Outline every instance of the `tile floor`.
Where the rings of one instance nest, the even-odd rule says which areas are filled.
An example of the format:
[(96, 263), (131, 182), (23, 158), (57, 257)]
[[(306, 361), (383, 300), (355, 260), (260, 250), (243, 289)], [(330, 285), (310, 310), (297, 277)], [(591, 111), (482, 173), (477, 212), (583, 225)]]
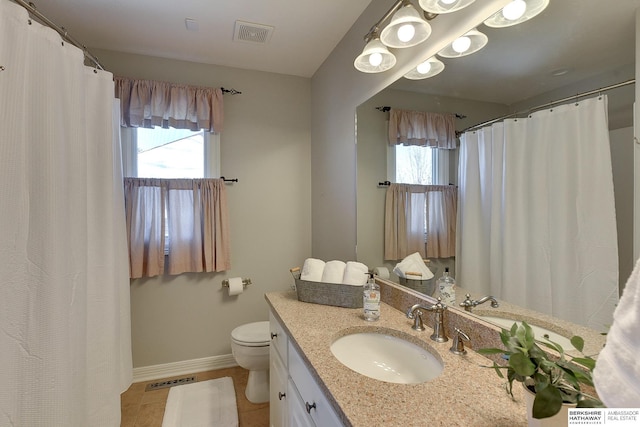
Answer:
[[(121, 427), (161, 427), (167, 398), (170, 388), (167, 388), (144, 392), (147, 383), (180, 378), (188, 375), (181, 375), (176, 377), (166, 378), (132, 384), (126, 392), (121, 395), (121, 406), (122, 410)], [(228, 376), (233, 378), (238, 410), (239, 427), (269, 427), (269, 403), (259, 404), (254, 404), (248, 401), (244, 394), (248, 376), (248, 371), (239, 367), (235, 367), (217, 370), (195, 373), (198, 382)]]

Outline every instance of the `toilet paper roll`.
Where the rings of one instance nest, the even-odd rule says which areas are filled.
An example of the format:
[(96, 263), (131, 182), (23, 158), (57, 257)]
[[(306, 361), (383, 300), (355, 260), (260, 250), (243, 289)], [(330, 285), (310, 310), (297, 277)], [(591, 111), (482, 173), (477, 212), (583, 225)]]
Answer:
[(374, 270), (374, 274), (378, 276), (379, 278), (384, 279), (389, 279), (390, 275), (389, 270), (385, 267), (376, 267)]
[(243, 292), (244, 288), (243, 282), (241, 277), (236, 277), (228, 279), (229, 285), (229, 296), (232, 296), (240, 294)]

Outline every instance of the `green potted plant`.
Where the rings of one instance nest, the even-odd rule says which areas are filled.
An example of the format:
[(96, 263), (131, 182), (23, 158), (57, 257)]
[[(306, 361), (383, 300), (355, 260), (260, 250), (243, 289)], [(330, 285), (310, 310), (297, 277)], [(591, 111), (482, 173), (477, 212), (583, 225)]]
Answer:
[[(503, 329), (500, 334), (501, 340), (505, 348), (487, 348), (477, 350), (482, 354), (503, 354), (508, 361), (507, 366), (502, 366), (496, 363), (492, 366), (500, 377), (505, 378), (502, 371), (506, 371), (506, 377), (508, 381), (507, 390), (513, 398), (513, 381), (519, 382), (535, 395), (531, 416), (536, 419), (542, 419), (551, 417), (560, 411), (564, 403), (574, 405), (579, 408), (604, 406), (599, 399), (586, 393), (580, 386), (593, 386), (592, 373), (595, 366), (595, 359), (583, 353), (584, 341), (581, 337), (575, 336), (571, 338), (571, 343), (580, 353), (584, 357), (573, 357), (569, 361), (565, 356), (564, 349), (560, 345), (549, 340), (545, 342), (537, 342), (533, 330), (525, 321), (520, 324), (514, 323), (510, 330)], [(541, 348), (539, 344), (558, 353), (558, 357), (552, 357)]]

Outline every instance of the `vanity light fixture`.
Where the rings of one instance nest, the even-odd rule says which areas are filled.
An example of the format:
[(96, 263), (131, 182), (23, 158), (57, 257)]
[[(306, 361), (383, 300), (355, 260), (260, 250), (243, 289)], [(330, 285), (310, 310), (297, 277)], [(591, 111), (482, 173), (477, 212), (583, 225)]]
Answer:
[(540, 14), (549, 5), (549, 0), (513, 0), (500, 11), (496, 13), (486, 20), (484, 24), (490, 27), (497, 28), (502, 28), (518, 24), (528, 20)]
[(390, 23), (383, 29), (380, 35), (380, 39), (382, 43), (389, 47), (398, 48), (412, 47), (426, 40), (431, 35), (431, 27), (427, 21), (420, 16), (419, 12), (415, 9), (410, 0), (403, 0), (401, 7), (395, 13), (391, 19)]
[(482, 33), (475, 28), (455, 40), (450, 44), (439, 52), (438, 55), (445, 58), (456, 58), (469, 55), (478, 51), (486, 45), (488, 41), (488, 37), (483, 33)]
[(476, 0), (419, 0), (419, 4), (421, 8), (428, 12), (438, 14), (443, 14), (453, 12), (464, 8), (471, 4)]
[(419, 64), (409, 72), (403, 77), (411, 80), (418, 80), (432, 77), (438, 74), (444, 70), (445, 66), (442, 62), (435, 57), (432, 57)]
[(372, 37), (367, 43), (363, 51), (354, 61), (354, 65), (357, 70), (367, 73), (374, 73), (383, 72), (392, 68), (396, 62), (396, 58), (380, 40), (380, 39), (375, 30), (371, 37)]

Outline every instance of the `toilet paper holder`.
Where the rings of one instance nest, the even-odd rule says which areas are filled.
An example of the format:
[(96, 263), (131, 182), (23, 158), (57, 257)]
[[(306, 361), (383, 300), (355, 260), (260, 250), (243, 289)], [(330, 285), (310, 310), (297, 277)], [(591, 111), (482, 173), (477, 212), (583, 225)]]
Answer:
[[(251, 279), (247, 278), (242, 278), (243, 289), (244, 288), (248, 287), (247, 286), (252, 284)], [(224, 287), (228, 288), (229, 286), (229, 281), (228, 279), (224, 279), (223, 281), (222, 279), (222, 287)]]

